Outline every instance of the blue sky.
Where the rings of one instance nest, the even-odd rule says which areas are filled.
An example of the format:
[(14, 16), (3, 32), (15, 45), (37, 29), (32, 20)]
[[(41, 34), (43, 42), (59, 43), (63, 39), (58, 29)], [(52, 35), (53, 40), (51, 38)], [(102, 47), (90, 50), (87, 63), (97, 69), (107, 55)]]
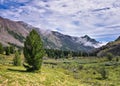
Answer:
[(44, 30), (49, 30), (58, 31), (64, 34), (67, 34), (72, 36), (76, 36), (80, 37), (81, 36), (88, 35), (93, 38), (94, 38), (99, 41), (104, 42), (106, 42), (114, 40), (119, 36), (120, 36), (120, 0), (0, 0), (0, 16), (11, 19), (12, 20), (19, 21), (23, 21), (36, 27), (38, 27)]

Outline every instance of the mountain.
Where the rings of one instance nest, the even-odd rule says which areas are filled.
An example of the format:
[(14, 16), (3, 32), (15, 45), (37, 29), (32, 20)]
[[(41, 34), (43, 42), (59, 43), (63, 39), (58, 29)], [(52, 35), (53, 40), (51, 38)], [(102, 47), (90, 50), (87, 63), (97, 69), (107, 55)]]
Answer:
[(110, 42), (104, 46), (103, 45), (100, 49), (99, 47), (99, 51), (97, 55), (99, 56), (103, 56), (107, 54), (107, 53), (111, 53), (116, 56), (120, 55), (120, 35), (115, 41), (111, 42)]
[(89, 37), (83, 36), (85, 37), (75, 37), (67, 35), (62, 34), (58, 32), (52, 31), (52, 32), (45, 35), (44, 35), (43, 39), (44, 39), (45, 46), (47, 46), (47, 48), (53, 48), (54, 47), (56, 49), (66, 50), (81, 51), (79, 50), (84, 51), (88, 51), (95, 48), (97, 45), (98, 47), (99, 42), (98, 42), (93, 39), (92, 39)]
[(28, 24), (21, 21), (14, 21), (0, 17), (0, 42), (6, 46), (10, 44), (12, 44), (23, 47), (23, 43), (26, 37), (32, 29), (36, 29), (39, 33), (43, 41), (44, 45), (45, 48), (52, 49), (54, 49), (68, 50), (77, 51), (79, 50), (83, 51), (89, 51), (101, 45), (100, 44), (100, 43), (94, 39), (92, 39), (87, 35), (86, 35), (82, 37), (75, 37), (67, 35), (62, 34), (58, 32), (46, 30), (34, 27)]
[(11, 20), (0, 17), (0, 42), (3, 44), (7, 46), (8, 44), (9, 43), (14, 44), (18, 46), (23, 46), (23, 42), (25, 38), (28, 34), (29, 32), (23, 27), (25, 26), (20, 25), (18, 22), (12, 21)]

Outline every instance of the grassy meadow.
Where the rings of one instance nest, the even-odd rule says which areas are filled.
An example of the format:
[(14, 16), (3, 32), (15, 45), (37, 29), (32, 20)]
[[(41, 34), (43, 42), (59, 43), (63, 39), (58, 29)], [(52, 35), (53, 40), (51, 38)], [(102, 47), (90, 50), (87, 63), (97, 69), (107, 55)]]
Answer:
[[(12, 60), (14, 56), (14, 55), (7, 56), (3, 55), (0, 55), (0, 86), (120, 86), (120, 65), (120, 61), (116, 61), (116, 58), (115, 58), (111, 61), (109, 61), (105, 58), (87, 57), (72, 58), (64, 59), (56, 59), (58, 60), (46, 58), (43, 60), (43, 64), (41, 70), (41, 71), (33, 73), (31, 72), (26, 72), (25, 68), (22, 66), (13, 66), (12, 64)], [(102, 70), (103, 68), (104, 70), (102, 73), (107, 77), (103, 78), (100, 71)]]

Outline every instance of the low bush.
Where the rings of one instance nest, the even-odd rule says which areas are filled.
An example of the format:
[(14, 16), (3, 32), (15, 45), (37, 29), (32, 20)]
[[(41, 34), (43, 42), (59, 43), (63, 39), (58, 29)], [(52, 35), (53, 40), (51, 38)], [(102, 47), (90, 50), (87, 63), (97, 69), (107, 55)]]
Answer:
[(103, 67), (99, 69), (98, 72), (101, 76), (101, 79), (107, 79), (108, 77), (108, 71), (104, 68), (106, 67)]
[(21, 58), (17, 50), (15, 53), (15, 56), (13, 60), (13, 64), (16, 66), (20, 66), (21, 64)]

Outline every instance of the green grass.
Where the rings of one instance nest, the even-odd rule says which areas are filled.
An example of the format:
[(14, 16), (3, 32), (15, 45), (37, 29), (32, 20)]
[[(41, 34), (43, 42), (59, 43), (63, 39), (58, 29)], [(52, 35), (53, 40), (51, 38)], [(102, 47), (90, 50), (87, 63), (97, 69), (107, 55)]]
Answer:
[[(96, 58), (94, 57), (86, 58), (66, 59), (57, 59), (59, 60), (50, 59), (44, 60), (42, 67), (41, 72), (33, 73), (26, 72), (24, 67), (21, 66), (17, 67), (12, 65), (12, 58), (10, 57), (14, 57), (14, 55), (8, 56), (0, 55), (0, 57), (4, 57), (4, 59), (0, 59), (0, 86), (120, 86), (120, 77), (119, 79), (120, 73), (120, 62), (115, 62), (115, 58), (112, 62), (107, 61), (105, 58)], [(105, 79), (103, 79), (98, 71), (103, 67), (105, 67), (107, 74), (108, 77)]]
[[(79, 80), (83, 83), (88, 84), (84, 86), (90, 86), (88, 85), (93, 86), (120, 86), (120, 81), (119, 83), (120, 79), (119, 77), (120, 75), (120, 62), (116, 62), (114, 58), (112, 62), (107, 61), (107, 59), (106, 58), (102, 58), (88, 57), (90, 58), (85, 58), (71, 59), (67, 60), (69, 59), (66, 59), (62, 60), (64, 59), (56, 60), (51, 59), (44, 61), (51, 64), (54, 63), (58, 64), (53, 66), (56, 67), (62, 68), (69, 71), (64, 72), (66, 73), (66, 74), (74, 77), (74, 79)], [(107, 73), (107, 78), (105, 79), (103, 79), (99, 72), (102, 67), (104, 67), (106, 69)]]
[(1, 85), (14, 86), (79, 86), (80, 84), (80, 86), (83, 84), (81, 83), (73, 78), (74, 77), (65, 74), (63, 69), (51, 69), (48, 67), (46, 67), (42, 68), (42, 71), (38, 73), (29, 73), (24, 71), (26, 70), (22, 67), (6, 66), (0, 65), (0, 83)]

